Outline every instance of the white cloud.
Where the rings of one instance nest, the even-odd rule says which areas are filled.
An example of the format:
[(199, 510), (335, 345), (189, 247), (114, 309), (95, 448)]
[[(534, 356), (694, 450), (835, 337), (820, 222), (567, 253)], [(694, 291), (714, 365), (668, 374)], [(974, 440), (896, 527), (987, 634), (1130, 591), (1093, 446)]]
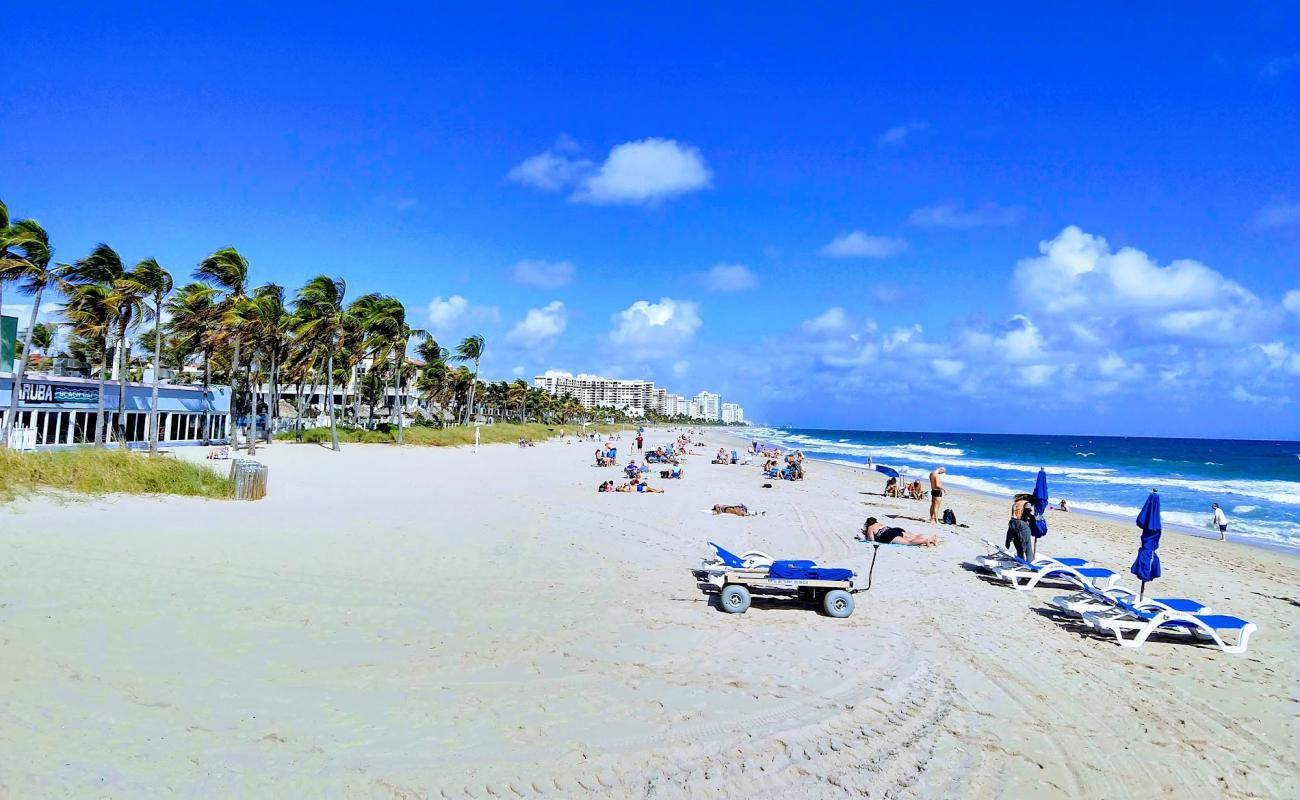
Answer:
[(457, 328), (499, 320), (499, 311), (494, 306), (473, 306), (464, 296), (454, 295), (446, 299), (437, 296), (431, 300), (428, 307), (428, 314), (431, 330), (445, 333)]
[(882, 259), (896, 255), (904, 251), (907, 246), (905, 241), (899, 237), (876, 236), (860, 231), (854, 231), (836, 237), (820, 251), (824, 255), (837, 258), (869, 258)]
[(542, 308), (530, 309), (522, 320), (515, 325), (506, 335), (505, 340), (508, 344), (523, 347), (537, 347), (551, 342), (565, 330), (567, 323), (567, 312), (564, 303), (557, 300), (551, 302)]
[(745, 265), (738, 264), (718, 264), (711, 268), (705, 275), (706, 286), (712, 291), (723, 292), (733, 292), (751, 289), (757, 284), (756, 275)]
[(574, 159), (548, 151), (528, 158), (510, 170), (507, 176), (509, 180), (544, 191), (557, 192), (576, 182), (581, 176), (589, 172), (594, 165), (590, 161), (583, 159)]
[(1258, 404), (1266, 402), (1268, 398), (1252, 393), (1241, 385), (1237, 385), (1229, 392), (1232, 399), (1242, 402), (1253, 404)]
[(1269, 322), (1269, 315), (1255, 294), (1202, 263), (1183, 258), (1163, 267), (1137, 248), (1125, 247), (1113, 253), (1105, 239), (1070, 225), (1052, 240), (1040, 242), (1041, 257), (1023, 260), (1016, 265), (1014, 283), (1018, 300), (1035, 315), (1065, 326), (1078, 325), (1101, 341), (1127, 341), (1171, 338), (1208, 341), (1242, 341)]
[(989, 203), (969, 208), (957, 203), (950, 202), (916, 209), (909, 216), (907, 222), (913, 225), (925, 227), (937, 227), (957, 229), (968, 229), (980, 227), (1007, 226), (1020, 222), (1024, 216), (1024, 209), (1017, 206), (1004, 207)]
[(526, 373), (526, 368), (522, 365), (518, 365), (512, 368), (511, 373), (514, 377), (519, 378), (523, 377)]
[(625, 142), (612, 148), (603, 163), (599, 164), (576, 155), (580, 145), (562, 133), (551, 149), (528, 158), (510, 170), (508, 180), (548, 192), (571, 190), (569, 201), (602, 205), (625, 204), (651, 204), (673, 196), (709, 188), (712, 174), (697, 148), (668, 139), (654, 137)]
[(890, 128), (879, 135), (876, 140), (877, 146), (881, 148), (904, 146), (912, 134), (925, 130), (929, 127), (929, 123), (924, 121), (911, 121)]
[(947, 379), (953, 379), (959, 376), (965, 367), (965, 363), (961, 360), (942, 358), (931, 359), (931, 366), (937, 376)]
[(697, 149), (670, 139), (649, 138), (616, 145), (596, 172), (583, 179), (570, 199), (576, 202), (599, 204), (646, 204), (672, 196), (709, 188), (712, 175)]
[(679, 360), (672, 365), (672, 374), (678, 378), (684, 377), (688, 373), (690, 366), (689, 362), (685, 360)]
[(1300, 68), (1300, 53), (1289, 54), (1273, 57), (1264, 62), (1259, 71), (1259, 76), (1264, 79), (1276, 79), (1289, 72)]
[(568, 284), (572, 280), (575, 270), (574, 265), (568, 261), (551, 262), (535, 259), (526, 259), (518, 262), (512, 266), (512, 274), (515, 280), (522, 284), (541, 288), (552, 289), (561, 287)]
[(831, 307), (819, 315), (802, 323), (800, 328), (807, 333), (813, 334), (836, 333), (846, 330), (849, 326), (848, 315), (842, 307)]
[(664, 298), (655, 303), (640, 299), (612, 317), (615, 327), (609, 337), (615, 345), (630, 349), (633, 356), (647, 358), (668, 354), (690, 341), (702, 323), (696, 303)]
[(1262, 229), (1269, 229), (1285, 227), (1300, 224), (1300, 202), (1289, 202), (1279, 201), (1261, 208), (1252, 218), (1251, 222), (1254, 227)]
[(1285, 295), (1282, 302), (1283, 306), (1286, 310), (1296, 314), (1300, 314), (1300, 290), (1290, 290)]

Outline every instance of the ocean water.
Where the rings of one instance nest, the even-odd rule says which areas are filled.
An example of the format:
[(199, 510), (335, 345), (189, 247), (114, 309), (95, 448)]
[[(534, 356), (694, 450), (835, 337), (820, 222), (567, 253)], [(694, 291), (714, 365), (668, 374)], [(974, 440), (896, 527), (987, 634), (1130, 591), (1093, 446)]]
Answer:
[[(930, 470), (941, 464), (948, 469), (944, 481), (952, 486), (1007, 497), (1032, 490), (1039, 467), (1046, 468), (1052, 503), (1067, 499), (1072, 509), (1134, 519), (1150, 489), (1160, 490), (1163, 525), (1218, 537), (1211, 520), (1211, 502), (1218, 502), (1230, 519), (1229, 536), (1300, 550), (1300, 442), (1123, 437), (884, 432), (787, 428), (750, 428), (751, 438), (789, 448), (800, 448), (807, 456), (865, 468), (867, 458), (924, 481)], [(878, 474), (882, 490), (886, 478)]]

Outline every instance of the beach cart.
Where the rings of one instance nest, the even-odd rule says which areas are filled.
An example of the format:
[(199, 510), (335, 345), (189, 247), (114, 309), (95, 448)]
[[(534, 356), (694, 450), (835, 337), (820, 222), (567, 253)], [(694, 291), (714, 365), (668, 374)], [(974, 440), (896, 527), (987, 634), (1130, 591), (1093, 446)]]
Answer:
[(749, 608), (753, 596), (793, 598), (798, 601), (814, 604), (830, 617), (845, 618), (851, 615), (854, 609), (854, 595), (863, 590), (854, 585), (855, 573), (847, 569), (819, 567), (807, 561), (775, 561), (769, 566), (741, 567), (727, 568), (719, 571), (692, 570), (701, 589), (718, 595), (720, 608), (727, 613), (740, 614)]

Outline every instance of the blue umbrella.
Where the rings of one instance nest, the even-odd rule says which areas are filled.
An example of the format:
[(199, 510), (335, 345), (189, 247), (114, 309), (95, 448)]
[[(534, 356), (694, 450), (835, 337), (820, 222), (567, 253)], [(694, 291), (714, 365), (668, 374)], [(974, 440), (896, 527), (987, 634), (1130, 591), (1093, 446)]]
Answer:
[(1048, 499), (1047, 476), (1044, 468), (1039, 468), (1034, 489), (1032, 493), (1034, 514), (1034, 521), (1031, 527), (1031, 533), (1034, 538), (1034, 550), (1036, 551), (1037, 539), (1045, 536), (1048, 530), (1045, 515), (1048, 505)]
[(1159, 546), (1162, 527), (1160, 512), (1160, 499), (1157, 491), (1153, 490), (1148, 497), (1136, 520), (1136, 524), (1142, 529), (1140, 548), (1130, 570), (1142, 583), (1140, 598), (1144, 592), (1145, 582), (1161, 577), (1161, 568), (1159, 556), (1156, 552)]
[(878, 472), (882, 473), (889, 477), (897, 478), (900, 477), (900, 473), (896, 469), (882, 465), (877, 465), (873, 468)]

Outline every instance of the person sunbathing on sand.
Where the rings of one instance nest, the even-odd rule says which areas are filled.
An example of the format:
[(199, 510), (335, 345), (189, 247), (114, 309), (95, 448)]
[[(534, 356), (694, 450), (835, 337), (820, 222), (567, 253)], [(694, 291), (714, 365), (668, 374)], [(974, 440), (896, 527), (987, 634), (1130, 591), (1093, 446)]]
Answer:
[[(749, 512), (746, 505), (742, 504), (731, 505), (723, 504), (715, 504), (712, 509), (714, 515), (724, 514), (728, 514), (745, 517), (752, 516), (758, 516), (758, 513)], [(760, 512), (765, 515), (767, 512)]]
[(936, 535), (912, 534), (899, 527), (887, 527), (873, 517), (869, 517), (864, 524), (861, 536), (856, 538), (864, 541), (885, 544), (894, 544), (934, 546), (940, 543)]

